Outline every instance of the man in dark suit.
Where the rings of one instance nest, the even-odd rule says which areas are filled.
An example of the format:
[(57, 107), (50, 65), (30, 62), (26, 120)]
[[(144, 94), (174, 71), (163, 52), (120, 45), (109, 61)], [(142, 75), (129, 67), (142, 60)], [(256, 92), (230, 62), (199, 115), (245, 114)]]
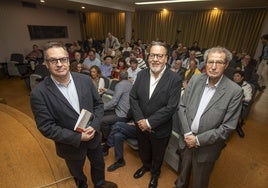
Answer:
[[(88, 76), (82, 74), (70, 72), (69, 69), (69, 59), (67, 50), (61, 43), (51, 42), (46, 45), (44, 56), (45, 54), (45, 63), (50, 72), (51, 76), (47, 78), (34, 89), (31, 94), (31, 105), (37, 126), (41, 133), (46, 137), (51, 139), (55, 142), (57, 155), (64, 159), (69, 169), (70, 173), (74, 176), (75, 182), (78, 188), (88, 188), (87, 179), (83, 171), (83, 167), (87, 156), (91, 163), (91, 177), (95, 188), (101, 188), (106, 187), (115, 188), (118, 186), (111, 182), (105, 181), (104, 172), (104, 161), (102, 153), (102, 149), (100, 143), (100, 136), (99, 132), (101, 120), (103, 116), (103, 104), (92, 82)], [(86, 109), (94, 114), (94, 118), (89, 127), (85, 128), (82, 133), (74, 131), (74, 127), (79, 116), (81, 109)]]
[(176, 188), (188, 188), (190, 183), (190, 179), (192, 175), (192, 187), (197, 188), (208, 188), (209, 178), (216, 160), (219, 158), (221, 151), (225, 146), (225, 141), (236, 128), (239, 116), (241, 112), (241, 103), (243, 95), (242, 89), (235, 83), (223, 75), (225, 69), (227, 68), (232, 56), (230, 52), (224, 48), (220, 47), (216, 47), (210, 49), (205, 52), (204, 57), (206, 64), (206, 73), (193, 76), (188, 84), (180, 101), (178, 114), (180, 122), (181, 120), (179, 143), (181, 160), (182, 158), (179, 177), (176, 182)]
[(139, 72), (130, 94), (130, 103), (134, 119), (137, 126), (137, 134), (139, 146), (139, 152), (143, 165), (143, 166), (134, 173), (134, 178), (139, 178), (143, 176), (146, 171), (151, 171), (151, 179), (149, 184), (149, 188), (156, 188), (161, 170), (163, 159), (172, 129), (172, 117), (177, 107), (179, 101), (181, 88), (182, 84), (182, 80), (180, 76), (169, 69), (166, 65), (168, 57), (167, 56), (167, 47), (161, 42), (153, 42), (151, 45), (148, 61), (150, 67)]

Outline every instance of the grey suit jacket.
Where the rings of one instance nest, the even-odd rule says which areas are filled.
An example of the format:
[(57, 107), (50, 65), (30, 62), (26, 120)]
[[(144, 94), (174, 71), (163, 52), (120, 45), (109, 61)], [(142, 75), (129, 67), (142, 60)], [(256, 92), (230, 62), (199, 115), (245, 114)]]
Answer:
[[(97, 131), (94, 139), (86, 142), (81, 142), (81, 133), (76, 132), (73, 130), (79, 115), (60, 91), (50, 77), (48, 77), (35, 88), (31, 93), (30, 100), (32, 109), (38, 129), (46, 137), (54, 140), (56, 147), (57, 154), (61, 157), (68, 159), (81, 159), (85, 157), (88, 148), (95, 148), (100, 142), (100, 137)], [(99, 95), (90, 78), (86, 75), (78, 73), (71, 73), (75, 84), (79, 99), (80, 109), (86, 109), (93, 113), (95, 117), (92, 123), (92, 127), (99, 131), (100, 127), (100, 123), (103, 116), (103, 104)]]
[(170, 136), (172, 129), (172, 116), (176, 111), (180, 96), (182, 81), (181, 77), (179, 75), (167, 68), (166, 69), (158, 83), (150, 99), (149, 100), (150, 78), (150, 68), (140, 71), (130, 93), (130, 104), (134, 119), (136, 122), (142, 119), (148, 119), (149, 123), (152, 129), (151, 135), (157, 138), (161, 138)]
[[(225, 145), (225, 141), (230, 135), (232, 131), (236, 128), (239, 116), (241, 112), (241, 101), (243, 96), (243, 92), (241, 88), (235, 83), (226, 77), (224, 75), (218, 86), (214, 95), (207, 106), (202, 115), (200, 119), (199, 129), (197, 135), (200, 145), (196, 150), (196, 154), (198, 157), (198, 161), (202, 162), (215, 161), (219, 156), (222, 149)], [(185, 143), (183, 140), (183, 135), (191, 131), (191, 125), (193, 121), (197, 111), (205, 86), (207, 78), (208, 78), (206, 74), (202, 74), (192, 77), (181, 99), (178, 114), (181, 122), (180, 133), (181, 131), (180, 144), (181, 148), (185, 148)]]

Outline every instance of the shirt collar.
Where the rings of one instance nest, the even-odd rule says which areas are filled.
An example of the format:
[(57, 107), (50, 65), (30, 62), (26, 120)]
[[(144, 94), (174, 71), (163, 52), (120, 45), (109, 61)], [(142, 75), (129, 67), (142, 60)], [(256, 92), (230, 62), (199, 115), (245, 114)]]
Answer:
[[(211, 87), (216, 87), (217, 88), (219, 84), (223, 77), (223, 75), (222, 75), (218, 82), (213, 86)], [(207, 77), (206, 84), (208, 87), (209, 78), (210, 77)]]
[[(56, 85), (61, 86), (65, 86), (63, 83), (59, 82), (51, 75), (50, 76), (51, 78)], [(70, 73), (69, 71), (69, 73), (70, 75), (68, 83), (67, 82), (67, 87), (73, 79), (71, 74)]]

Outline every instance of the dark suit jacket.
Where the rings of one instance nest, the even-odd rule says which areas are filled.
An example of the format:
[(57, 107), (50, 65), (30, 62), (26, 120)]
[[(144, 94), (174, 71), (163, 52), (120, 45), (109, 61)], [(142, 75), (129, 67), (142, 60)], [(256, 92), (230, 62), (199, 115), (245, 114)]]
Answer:
[(138, 73), (137, 78), (132, 88), (130, 95), (130, 103), (133, 114), (134, 119), (136, 122), (142, 119), (148, 119), (150, 125), (152, 129), (151, 135), (157, 138), (161, 138), (170, 136), (172, 129), (172, 117), (177, 107), (180, 98), (180, 94), (182, 82), (182, 80), (180, 76), (174, 72), (167, 68), (166, 69), (158, 83), (150, 99), (149, 100), (150, 77), (150, 69), (148, 68), (143, 70)]
[[(100, 138), (99, 133), (96, 132), (94, 139), (86, 142), (81, 142), (81, 133), (76, 132), (73, 130), (79, 115), (73, 108), (57, 87), (51, 78), (52, 77), (47, 77), (44, 81), (39, 84), (32, 92), (30, 97), (32, 110), (34, 115), (37, 126), (41, 133), (46, 137), (55, 141), (57, 154), (61, 157), (68, 159), (81, 159), (86, 156), (86, 152), (88, 148), (95, 148), (99, 143)], [(90, 78), (86, 75), (78, 73), (71, 73), (75, 84), (79, 99), (80, 109), (86, 109), (93, 113), (95, 117), (91, 125), (98, 131), (100, 128), (100, 123), (103, 116), (103, 104), (99, 95)]]
[[(239, 116), (241, 112), (241, 104), (243, 93), (241, 87), (229, 79), (224, 75), (218, 86), (215, 93), (202, 114), (200, 119), (199, 128), (197, 135), (196, 135), (200, 143), (200, 147), (196, 148), (195, 154), (197, 155), (199, 162), (203, 162), (216, 161), (219, 156), (221, 151), (225, 145), (225, 141), (230, 135), (232, 131), (236, 128)], [(185, 147), (185, 143), (183, 140), (183, 135), (191, 131), (191, 126), (194, 119), (203, 93), (205, 86), (207, 78), (208, 78), (206, 74), (200, 74), (192, 77), (189, 83), (186, 88), (184, 93), (181, 99), (178, 113), (181, 124), (181, 128), (180, 145), (182, 149)]]

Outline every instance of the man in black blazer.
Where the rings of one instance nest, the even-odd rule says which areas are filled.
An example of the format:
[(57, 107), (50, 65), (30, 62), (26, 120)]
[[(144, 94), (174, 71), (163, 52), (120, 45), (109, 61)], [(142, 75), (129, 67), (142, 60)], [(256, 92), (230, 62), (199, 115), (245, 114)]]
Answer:
[[(98, 93), (89, 77), (79, 73), (74, 73), (69, 71), (69, 61), (68, 52), (63, 44), (55, 42), (49, 42), (45, 48), (45, 64), (49, 71), (51, 76), (46, 79), (37, 86), (31, 93), (31, 105), (37, 126), (41, 133), (46, 137), (54, 140), (57, 154), (65, 160), (70, 172), (74, 177), (77, 187), (82, 188), (88, 188), (87, 179), (83, 171), (83, 167), (87, 156), (91, 163), (91, 177), (95, 188), (111, 187), (115, 188), (118, 186), (111, 182), (105, 181), (104, 172), (104, 162), (101, 145), (100, 144), (100, 136), (99, 132), (101, 120), (103, 116), (103, 104)], [(74, 131), (74, 127), (79, 116), (81, 109), (86, 109), (94, 114), (94, 118), (91, 125), (84, 129), (82, 133)]]
[(153, 188), (157, 187), (158, 179), (161, 171), (161, 167), (166, 149), (172, 130), (172, 117), (177, 107), (179, 101), (181, 88), (182, 84), (182, 80), (180, 76), (169, 69), (166, 65), (168, 57), (167, 56), (167, 49), (164, 43), (160, 42), (152, 42), (148, 58), (149, 68), (139, 72), (130, 94), (130, 103), (134, 119), (137, 126), (139, 148), (139, 152), (143, 165), (143, 166), (134, 173), (134, 178), (139, 178), (143, 176), (146, 171), (151, 171), (151, 179), (149, 184), (149, 188)]

